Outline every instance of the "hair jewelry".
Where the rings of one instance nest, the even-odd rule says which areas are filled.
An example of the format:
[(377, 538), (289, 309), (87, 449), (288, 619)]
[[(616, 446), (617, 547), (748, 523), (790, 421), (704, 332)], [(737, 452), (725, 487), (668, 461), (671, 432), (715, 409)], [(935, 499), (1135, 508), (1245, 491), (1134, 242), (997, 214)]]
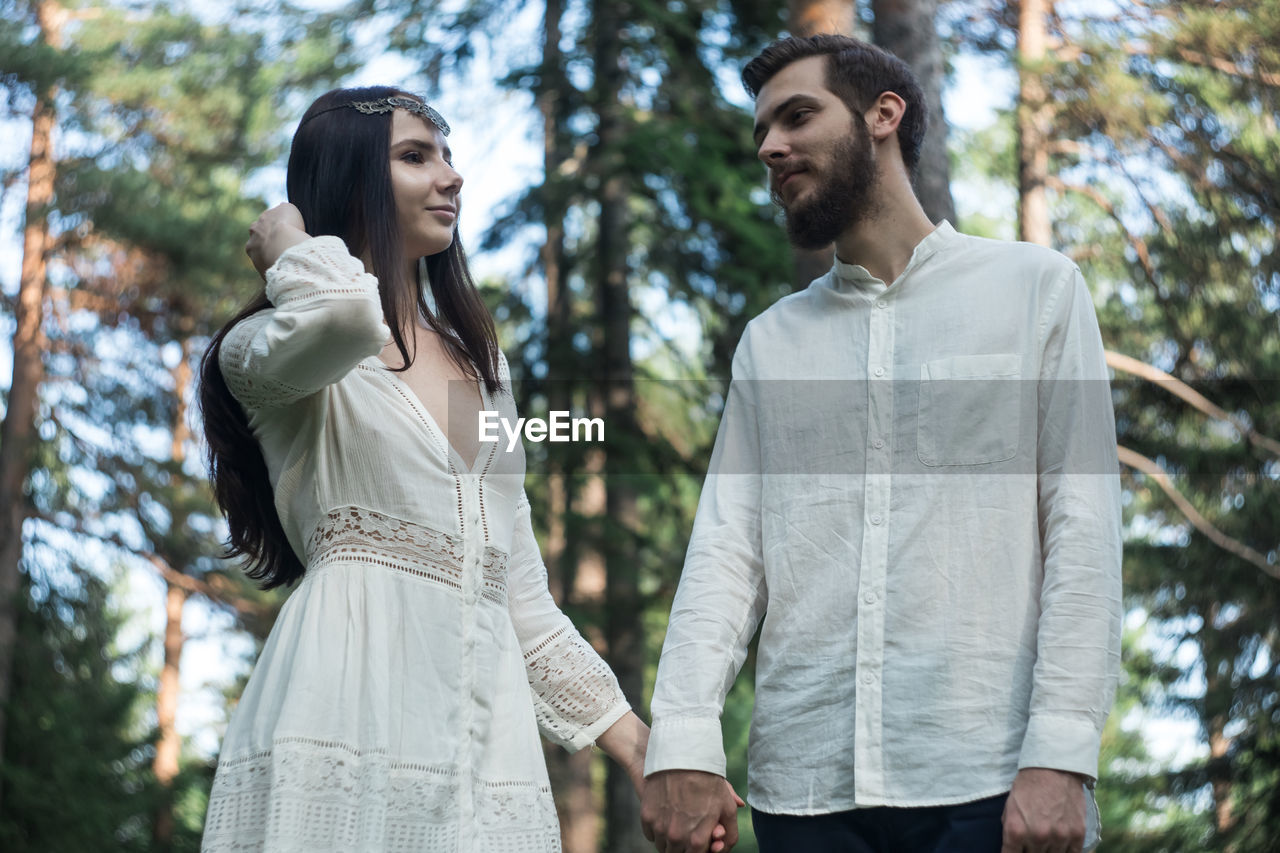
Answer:
[(364, 114), (380, 114), (390, 112), (397, 108), (402, 109), (426, 119), (439, 129), (443, 135), (448, 136), (450, 132), (450, 126), (437, 111), (422, 101), (406, 96), (392, 96), (370, 101), (351, 101), (318, 111), (304, 120), (308, 121), (319, 115), (335, 110), (350, 107)]

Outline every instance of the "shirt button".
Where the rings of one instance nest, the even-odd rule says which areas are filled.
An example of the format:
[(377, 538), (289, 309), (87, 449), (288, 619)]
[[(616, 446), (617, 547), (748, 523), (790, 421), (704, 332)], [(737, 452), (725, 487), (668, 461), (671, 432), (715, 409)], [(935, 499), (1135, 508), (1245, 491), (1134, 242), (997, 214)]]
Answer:
[(887, 301), (882, 299), (878, 300), (876, 304), (877, 308), (883, 309), (887, 307)]
[(867, 591), (864, 596), (864, 601), (868, 604), (874, 604), (877, 598), (875, 592)]
[(885, 374), (885, 369), (882, 367), (877, 367), (874, 371), (874, 376), (880, 377)]
[(868, 672), (863, 674), (862, 679), (862, 683), (869, 685), (873, 684), (876, 679), (874, 673)]
[(882, 522), (882, 517), (877, 514), (871, 516), (870, 520), (873, 525), (880, 525)]
[(873, 447), (876, 449), (883, 449), (885, 442), (881, 439), (876, 439), (873, 443)]

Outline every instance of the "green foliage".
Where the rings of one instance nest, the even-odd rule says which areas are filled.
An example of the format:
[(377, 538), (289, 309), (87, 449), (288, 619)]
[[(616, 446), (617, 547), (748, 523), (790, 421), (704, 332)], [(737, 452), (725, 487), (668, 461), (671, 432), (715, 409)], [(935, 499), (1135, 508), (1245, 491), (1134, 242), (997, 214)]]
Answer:
[[(1175, 487), (1215, 529), (1261, 554), (1274, 575), (1280, 519), (1280, 458), (1245, 435), (1250, 428), (1268, 437), (1280, 434), (1280, 290), (1275, 237), (1280, 214), (1277, 192), (1280, 4), (1147, 0), (1115, 14), (1081, 5), (1061, 6), (1054, 25), (1063, 50), (1044, 69), (1055, 116), (1053, 171), (1060, 182), (1053, 196), (1056, 246), (1079, 260), (1094, 291), (1107, 348), (1150, 363), (1186, 383), (1226, 411), (1234, 423), (1213, 419), (1172, 394), (1170, 388), (1118, 372), (1113, 382), (1119, 443), (1163, 466)], [(1129, 607), (1148, 616), (1146, 636), (1160, 638), (1159, 658), (1128, 638), (1124, 679), (1107, 741), (1101, 792), (1120, 850), (1271, 850), (1280, 830), (1273, 792), (1280, 773), (1273, 746), (1280, 692), (1280, 582), (1252, 563), (1224, 550), (1192, 526), (1156, 481), (1126, 469), (1126, 590)], [(1135, 732), (1117, 730), (1118, 719), (1140, 720), (1163, 714), (1193, 718), (1201, 728), (1203, 758), (1172, 769), (1146, 757)], [(1004, 3), (965, 2), (948, 11), (970, 44), (1005, 53), (1013, 47), (1016, 18)], [(1016, 186), (1016, 162), (993, 130), (968, 141), (961, 161)]]
[[(175, 459), (170, 444), (179, 416), (177, 366), (260, 284), (240, 253), (244, 230), (261, 208), (253, 175), (281, 158), (291, 116), (314, 94), (356, 68), (359, 27), (385, 32), (384, 44), (413, 60), (429, 88), (475, 58), (482, 33), (497, 39), (524, 3), (360, 0), (325, 14), (276, 4), (217, 21), (179, 5), (74, 7), (61, 50), (36, 39), (32, 2), (0, 0), (0, 89), (11, 114), (29, 110), (33, 93), (58, 84), (61, 132), (52, 260), (57, 293), (32, 490), (42, 546), (65, 531), (131, 555), (158, 555), (179, 570), (269, 609), (215, 558), (221, 531), (190, 442)], [(562, 283), (569, 305), (554, 331), (528, 292), (490, 281), (483, 290), (500, 323), (524, 414), (545, 412), (559, 380), (576, 410), (590, 407), (602, 345), (600, 188), (612, 175), (625, 175), (624, 238), (631, 321), (637, 376), (636, 433), (610, 451), (632, 485), (642, 526), (633, 530), (576, 510), (564, 517), (571, 565), (578, 549), (635, 554), (648, 662), (656, 661), (716, 422), (731, 355), (746, 321), (789, 290), (790, 258), (750, 142), (750, 117), (736, 88), (736, 69), (785, 26), (782, 0), (629, 0), (620, 32), (617, 98), (603, 102), (594, 18), (604, 0), (570, 0), (558, 59), (525, 57), (504, 79), (511, 88), (556, 98), (552, 170), (495, 218), (485, 249), (563, 224)], [(1280, 518), (1280, 461), (1238, 428), (1280, 437), (1280, 262), (1278, 256), (1280, 2), (1147, 1), (1105, 17), (1088, 4), (1059, 5), (1058, 36), (1078, 56), (1045, 67), (1055, 115), (1055, 236), (1093, 285), (1107, 347), (1158, 365), (1223, 407), (1239, 425), (1215, 422), (1158, 386), (1117, 375), (1114, 385), (1120, 443), (1161, 463), (1205, 520), (1275, 562)], [(1196, 532), (1153, 479), (1126, 472), (1128, 606), (1147, 615), (1146, 629), (1126, 636), (1124, 683), (1104, 741), (1102, 798), (1109, 846), (1128, 851), (1265, 850), (1280, 833), (1280, 626), (1280, 582)], [(23, 703), (15, 695), (1, 843), (5, 850), (138, 849), (148, 843), (153, 800), (137, 686), (113, 680), (130, 655), (102, 656), (119, 626), (95, 580), (73, 573), (37, 593), (24, 617)], [(958, 180), (1014, 185), (1017, 142), (1008, 119), (955, 141)], [(944, 5), (944, 16), (963, 48), (1009, 53), (1017, 17), (1003, 1), (965, 0)], [(1171, 769), (1148, 755), (1140, 723), (1165, 712), (1198, 720), (1208, 758)], [(575, 494), (591, 481), (585, 447), (531, 447), (529, 489), (538, 522), (546, 518), (549, 471), (565, 471)], [(185, 767), (174, 792), (180, 848), (193, 848), (203, 814), (209, 769), (197, 760)], [(731, 779), (742, 792), (752, 687), (749, 662), (724, 712)], [(982, 209), (965, 218), (969, 232), (1010, 237), (1012, 211)], [(609, 618), (598, 602), (570, 601), (567, 612), (590, 630)], [(1196, 661), (1188, 673), (1148, 646), (1152, 635)], [(601, 142), (604, 116), (621, 125), (615, 142)], [(270, 617), (245, 626), (262, 636)], [(61, 763), (47, 772), (45, 745)]]
[[(1085, 153), (1065, 161), (1067, 179), (1105, 188), (1117, 212), (1088, 226), (1072, 243), (1103, 246), (1090, 276), (1110, 293), (1100, 311), (1105, 337), (1114, 348), (1157, 365), (1198, 390), (1238, 421), (1270, 436), (1280, 432), (1280, 364), (1275, 237), (1280, 215), (1276, 165), (1280, 152), (1276, 135), (1279, 4), (1150, 3), (1127, 22), (1085, 22), (1076, 38), (1091, 61), (1065, 67), (1060, 90), (1062, 134), (1085, 142)], [(1147, 839), (1171, 849), (1198, 834), (1206, 849), (1265, 850), (1280, 833), (1280, 815), (1269, 792), (1280, 776), (1271, 743), (1280, 699), (1280, 582), (1192, 530), (1161, 489), (1144, 476), (1132, 472), (1127, 478), (1134, 533), (1125, 568), (1130, 603), (1145, 608), (1173, 644), (1195, 650), (1198, 661), (1190, 677), (1164, 691), (1166, 703), (1189, 710), (1200, 721), (1211, 758), (1148, 781), (1154, 788), (1210, 795), (1214, 808), (1199, 814), (1199, 826), (1177, 821), (1149, 828)], [(1247, 439), (1236, 426), (1209, 418), (1159, 387), (1118, 374), (1115, 384), (1120, 443), (1162, 464), (1199, 513), (1221, 532), (1263, 554), (1274, 567), (1280, 518), (1280, 457)]]
[[(161, 567), (193, 577), (211, 594), (213, 606), (247, 611), (242, 627), (264, 636), (280, 596), (262, 595), (232, 566), (219, 559), (223, 527), (204, 476), (200, 442), (192, 437), (191, 377), (209, 334), (262, 285), (241, 250), (247, 227), (266, 204), (250, 189), (258, 171), (280, 160), (290, 132), (278, 119), (355, 67), (352, 30), (340, 10), (323, 14), (280, 4), (218, 22), (177, 5), (144, 7), (128, 3), (70, 9), (53, 48), (34, 26), (34, 3), (6, 3), (0, 42), (15, 48), (0, 58), (0, 80), (11, 110), (29, 110), (35, 93), (57, 86), (56, 193), (48, 218), (54, 242), (49, 253), (51, 298), (35, 461), (29, 477), (30, 499), (37, 516), (24, 561), (32, 567), (50, 546), (138, 567)], [(101, 703), (83, 702), (83, 712), (100, 718), (101, 750), (79, 749), (85, 762), (109, 753), (122, 737), (132, 744), (122, 757), (103, 758), (105, 770), (83, 773), (83, 792), (66, 778), (37, 776), (45, 765), (9, 763), (22, 749), (6, 753), (5, 773), (28, 774), (5, 784), (5, 808), (23, 808), (11, 827), (16, 848), (0, 837), (4, 849), (79, 850), (151, 848), (154, 813), (172, 807), (176, 827), (172, 850), (197, 850), (211, 770), (202, 760), (186, 761), (168, 791), (161, 791), (152, 774), (154, 732), (140, 732), (109, 699), (155, 702), (134, 684), (114, 691), (103, 682)], [(98, 631), (101, 605), (92, 597), (70, 609), (68, 596), (95, 594), (93, 576), (77, 568), (53, 573), (42, 592), (65, 623), (57, 642), (90, 632), (101, 650), (119, 624)], [(43, 704), (24, 693), (34, 724), (87, 737), (68, 687)], [(63, 667), (57, 652), (20, 659), (32, 678), (57, 678)], [(61, 743), (68, 768), (78, 747)]]
[[(44, 390), (43, 458), (50, 465), (32, 472), (33, 499), (44, 518), (130, 554), (215, 583), (226, 600), (241, 599), (267, 613), (278, 596), (262, 597), (234, 568), (219, 561), (222, 527), (199, 462), (199, 441), (173, 441), (173, 434), (193, 426), (190, 378), (207, 336), (261, 285), (242, 253), (245, 229), (266, 204), (247, 189), (255, 171), (279, 160), (289, 135), (276, 117), (290, 101), (327, 85), (352, 67), (351, 33), (336, 13), (319, 14), (282, 7), (268, 19), (215, 24), (169, 7), (112, 6), (95, 9), (91, 24), (68, 30), (69, 50), (93, 59), (96, 72), (59, 102), (59, 126), (77, 129), (57, 167), (57, 190), (51, 222), (58, 224), (58, 247), (51, 259), (55, 276), (70, 285), (64, 310), (74, 320), (50, 326), (46, 370), (53, 381)], [(79, 470), (76, 479), (52, 474), (54, 461), (62, 471)], [(245, 625), (260, 635), (270, 626), (259, 620)]]
[(141, 650), (120, 650), (116, 639), (126, 618), (109, 604), (108, 588), (93, 575), (85, 575), (77, 590), (30, 584), (24, 586), (18, 625), (20, 655), (16, 656), (12, 692), (8, 706), (3, 776), (5, 796), (0, 809), (0, 846), (12, 853), (72, 853), (76, 851), (133, 851), (149, 849), (151, 810), (155, 802), (154, 782), (149, 775), (148, 732), (139, 725), (143, 705), (149, 697), (123, 674), (137, 671)]
[(1150, 755), (1143, 727), (1154, 715), (1168, 712), (1163, 698), (1181, 673), (1166, 662), (1160, 662), (1144, 644), (1150, 625), (1144, 622), (1126, 631), (1123, 640), (1124, 665), (1115, 703), (1103, 734), (1100, 756), (1100, 777), (1097, 793), (1106, 847), (1134, 853), (1166, 853), (1199, 848), (1206, 832), (1202, 822), (1179, 799), (1175, 784), (1163, 775), (1163, 766)]
[(971, 131), (956, 128), (951, 131), (952, 164), (951, 168), (953, 195), (968, 204), (959, 226), (963, 233), (993, 239), (1014, 239), (1017, 233), (1016, 212), (1016, 188), (1009, 183), (1009, 177), (1017, 174), (1017, 142), (1012, 111), (1006, 111), (999, 114), (995, 123), (987, 127)]

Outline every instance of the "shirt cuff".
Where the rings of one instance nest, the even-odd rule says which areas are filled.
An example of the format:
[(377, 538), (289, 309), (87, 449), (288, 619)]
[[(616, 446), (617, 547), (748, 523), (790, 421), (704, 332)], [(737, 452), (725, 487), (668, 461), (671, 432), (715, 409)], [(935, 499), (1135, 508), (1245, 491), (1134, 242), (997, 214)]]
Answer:
[(669, 720), (655, 720), (652, 727), (646, 753), (645, 766), (646, 777), (655, 773), (670, 770), (699, 770), (726, 777), (727, 766), (721, 724), (718, 718), (696, 718), (686, 717)]
[[(363, 263), (351, 255), (342, 239), (331, 235), (322, 235), (304, 240), (285, 249), (265, 274), (266, 296), (273, 306), (280, 308), (293, 301), (324, 295), (371, 297), (381, 311), (377, 278), (365, 271)], [(385, 338), (390, 339), (389, 331)]]
[(1097, 777), (1101, 733), (1090, 723), (1069, 718), (1043, 716), (1033, 716), (1029, 719), (1018, 763), (1018, 769), (1037, 767), (1078, 773), (1095, 781)]

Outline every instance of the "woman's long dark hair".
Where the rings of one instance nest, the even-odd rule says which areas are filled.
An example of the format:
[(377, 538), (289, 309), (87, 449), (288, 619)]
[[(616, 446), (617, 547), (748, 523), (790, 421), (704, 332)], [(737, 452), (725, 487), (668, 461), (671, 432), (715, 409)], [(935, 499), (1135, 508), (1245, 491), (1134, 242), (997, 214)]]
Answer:
[[(342, 239), (353, 256), (369, 258), (378, 283), (382, 310), (406, 370), (415, 357), (404, 337), (405, 326), (419, 315), (439, 334), (454, 362), (468, 375), (483, 382), (490, 394), (499, 391), (497, 339), (492, 320), (474, 285), (456, 229), (449, 249), (425, 259), (424, 267), (437, 311), (431, 311), (421, 282), (407, 272), (391, 186), (389, 155), (392, 113), (366, 114), (345, 106), (353, 101), (372, 101), (397, 95), (417, 97), (390, 86), (332, 90), (316, 100), (304, 115), (293, 138), (288, 165), (287, 186), (289, 202), (299, 208), (310, 236), (334, 235)], [(226, 515), (230, 532), (226, 557), (246, 556), (245, 572), (265, 589), (294, 583), (306, 569), (290, 546), (279, 519), (265, 460), (242, 407), (231, 394), (218, 363), (224, 337), (237, 323), (271, 306), (264, 291), (215, 334), (201, 362), (200, 400), (208, 447), (209, 468), (216, 499)]]

